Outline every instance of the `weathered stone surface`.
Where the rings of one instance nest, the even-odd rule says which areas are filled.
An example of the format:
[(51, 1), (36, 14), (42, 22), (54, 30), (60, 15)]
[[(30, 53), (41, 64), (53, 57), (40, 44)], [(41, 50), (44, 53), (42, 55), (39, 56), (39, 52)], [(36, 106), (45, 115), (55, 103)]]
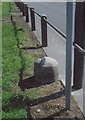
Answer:
[(57, 80), (58, 80), (59, 73), (58, 72), (58, 63), (55, 59), (48, 57), (44, 57), (42, 58), (38, 58), (36, 62), (34, 64), (34, 72), (35, 80), (45, 84), (45, 83), (49, 83), (54, 82)]

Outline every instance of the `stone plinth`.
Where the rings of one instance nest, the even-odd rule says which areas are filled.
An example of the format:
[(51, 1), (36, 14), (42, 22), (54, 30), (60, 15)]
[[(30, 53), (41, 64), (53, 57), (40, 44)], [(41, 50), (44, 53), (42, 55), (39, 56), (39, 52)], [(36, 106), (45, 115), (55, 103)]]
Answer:
[(38, 58), (36, 62), (34, 64), (34, 72), (35, 80), (40, 82), (41, 83), (46, 84), (47, 83), (56, 82), (54, 81), (58, 80), (59, 75), (58, 68), (58, 63), (55, 59), (48, 57), (44, 57), (42, 58)]

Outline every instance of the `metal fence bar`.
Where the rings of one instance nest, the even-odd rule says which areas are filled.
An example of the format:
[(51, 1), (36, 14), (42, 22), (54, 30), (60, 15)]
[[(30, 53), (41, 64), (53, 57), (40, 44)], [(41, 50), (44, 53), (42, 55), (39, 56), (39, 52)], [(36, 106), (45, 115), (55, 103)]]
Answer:
[(32, 31), (35, 31), (35, 17), (34, 8), (30, 8), (30, 12), (31, 20), (31, 27)]
[[(42, 47), (47, 47), (47, 22), (44, 20), (48, 18), (45, 16), (47, 15), (42, 15), (41, 20), (41, 30), (42, 42)], [(45, 19), (44, 19), (44, 18), (45, 18)]]
[(78, 44), (74, 44), (74, 46), (78, 51), (84, 55), (85, 55), (85, 50), (81, 48)]
[(41, 18), (43, 16), (41, 15), (36, 11), (34, 9), (34, 12)]
[(66, 39), (66, 35), (63, 33), (51, 23), (46, 19), (45, 19), (50, 26), (56, 31), (64, 38)]

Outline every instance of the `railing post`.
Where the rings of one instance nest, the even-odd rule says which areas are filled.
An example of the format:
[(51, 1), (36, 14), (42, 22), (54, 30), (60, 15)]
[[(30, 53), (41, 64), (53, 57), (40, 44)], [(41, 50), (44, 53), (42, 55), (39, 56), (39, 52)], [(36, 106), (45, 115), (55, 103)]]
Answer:
[(22, 12), (23, 6), (22, 2), (20, 2), (20, 12)]
[(17, 2), (17, 5), (20, 10), (20, 2)]
[(17, 6), (21, 13), (21, 2), (15, 2)]
[[(80, 47), (84, 48), (84, 21), (85, 23), (84, 19), (84, 15), (85, 13), (83, 12), (84, 8), (84, 2), (77, 2), (76, 5), (75, 21), (75, 34), (74, 43), (79, 45)], [(73, 82), (73, 87), (74, 89), (78, 89), (82, 88), (83, 73), (84, 58), (83, 54), (81, 54), (75, 47), (74, 52), (74, 67)]]
[(47, 21), (44, 19), (47, 19), (46, 15), (42, 15), (41, 20), (41, 31), (42, 43), (42, 47), (47, 47)]
[(34, 8), (30, 8), (30, 12), (31, 20), (31, 27), (32, 31), (35, 31), (35, 17)]
[(20, 2), (21, 3), (20, 8), (20, 12), (23, 12), (23, 4), (24, 3)]
[(26, 22), (29, 22), (29, 13), (27, 5), (25, 3), (25, 12)]
[(18, 2), (15, 2), (18, 8), (19, 8), (19, 6)]
[(21, 7), (23, 7), (22, 4), (24, 3), (20, 2), (19, 3), (19, 8), (21, 13), (23, 8)]
[(21, 5), (22, 3), (22, 10), (21, 11), (23, 16), (25, 16), (25, 12), (24, 9), (25, 11), (24, 7), (24, 3), (22, 1)]

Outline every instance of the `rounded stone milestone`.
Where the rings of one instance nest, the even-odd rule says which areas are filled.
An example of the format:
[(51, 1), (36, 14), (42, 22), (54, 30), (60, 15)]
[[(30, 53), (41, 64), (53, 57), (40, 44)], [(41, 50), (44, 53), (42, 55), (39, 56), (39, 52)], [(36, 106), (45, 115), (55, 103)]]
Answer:
[(35, 80), (39, 82), (44, 84), (49, 83), (51, 83), (57, 81), (59, 76), (58, 68), (59, 64), (58, 63), (55, 59), (48, 57), (44, 57), (42, 58), (38, 58), (36, 62), (34, 64), (34, 72)]

